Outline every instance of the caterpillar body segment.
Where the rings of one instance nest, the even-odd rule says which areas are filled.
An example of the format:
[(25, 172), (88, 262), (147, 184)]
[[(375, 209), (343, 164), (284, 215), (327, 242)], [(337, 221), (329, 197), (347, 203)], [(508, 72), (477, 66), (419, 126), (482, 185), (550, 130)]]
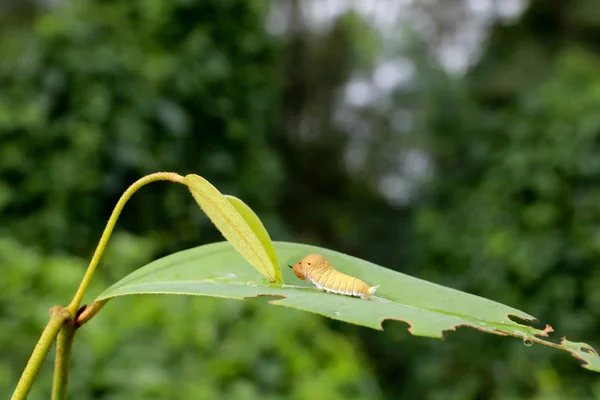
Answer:
[(330, 292), (343, 295), (358, 297), (365, 299), (369, 299), (379, 286), (379, 285), (371, 287), (361, 280), (342, 273), (334, 269), (324, 256), (317, 254), (310, 254), (292, 266), (290, 265), (297, 277), (303, 280), (309, 279), (317, 288)]

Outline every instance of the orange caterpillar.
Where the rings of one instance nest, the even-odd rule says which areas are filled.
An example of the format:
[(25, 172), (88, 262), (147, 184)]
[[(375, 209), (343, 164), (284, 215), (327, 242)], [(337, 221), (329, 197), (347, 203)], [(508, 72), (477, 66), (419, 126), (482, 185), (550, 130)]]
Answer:
[(312, 254), (307, 256), (292, 266), (288, 265), (294, 272), (297, 277), (303, 280), (308, 279), (320, 289), (331, 292), (343, 295), (359, 297), (362, 299), (369, 299), (379, 286), (370, 287), (365, 283), (357, 278), (346, 275), (334, 269), (324, 256), (317, 254)]

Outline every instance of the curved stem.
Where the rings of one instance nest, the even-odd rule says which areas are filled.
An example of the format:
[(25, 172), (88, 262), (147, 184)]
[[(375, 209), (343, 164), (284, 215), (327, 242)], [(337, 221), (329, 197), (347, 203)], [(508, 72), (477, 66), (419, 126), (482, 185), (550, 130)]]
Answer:
[[(105, 248), (119, 216), (128, 200), (139, 189), (146, 184), (156, 181), (170, 181), (187, 185), (184, 177), (176, 173), (164, 172), (157, 172), (143, 177), (131, 185), (123, 194), (115, 206), (84, 276), (71, 302), (67, 308), (56, 306), (50, 310), (51, 318), (44, 330), (23, 372), (11, 399), (16, 400), (26, 399), (33, 384), (50, 349), (67, 320), (68, 324), (65, 328), (57, 348), (57, 357), (53, 393), (53, 399), (60, 399), (66, 392), (67, 375), (74, 332), (82, 324), (86, 322), (97, 313), (107, 301), (95, 302), (87, 313), (83, 312), (78, 316), (77, 311)], [(83, 316), (79, 324), (75, 324), (74, 319)]]
[(58, 306), (51, 308), (50, 313), (51, 317), (49, 322), (42, 333), (24, 370), (12, 396), (11, 400), (21, 400), (26, 399), (33, 384), (46, 358), (48, 353), (64, 323), (71, 318), (70, 313), (64, 308)]
[(69, 318), (64, 324), (58, 336), (56, 351), (52, 395), (51, 400), (62, 400), (66, 398), (67, 385), (72, 351), (72, 347), (75, 331), (76, 330), (74, 322)]
[(178, 174), (167, 172), (159, 172), (145, 176), (134, 183), (124, 192), (114, 209), (105, 228), (98, 245), (77, 291), (73, 299), (67, 308), (70, 314), (74, 317), (93, 275), (106, 246), (118, 218), (126, 203), (135, 192), (143, 186), (151, 182), (165, 180), (185, 184), (185, 178)]

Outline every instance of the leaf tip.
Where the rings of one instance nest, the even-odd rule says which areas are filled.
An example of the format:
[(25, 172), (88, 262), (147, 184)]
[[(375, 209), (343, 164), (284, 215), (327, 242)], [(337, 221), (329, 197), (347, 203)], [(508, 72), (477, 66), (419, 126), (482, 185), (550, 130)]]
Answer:
[(586, 343), (580, 342), (572, 342), (568, 340), (563, 336), (561, 340), (560, 345), (564, 349), (571, 353), (573, 356), (584, 362), (582, 365), (582, 367), (595, 372), (600, 372), (600, 357), (597, 352), (593, 347)]

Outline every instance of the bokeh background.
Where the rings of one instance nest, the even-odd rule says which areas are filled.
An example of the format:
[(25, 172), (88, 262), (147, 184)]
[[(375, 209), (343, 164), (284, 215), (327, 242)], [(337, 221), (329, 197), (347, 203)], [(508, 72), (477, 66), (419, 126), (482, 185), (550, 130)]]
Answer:
[[(226, 193), (241, 197), (259, 213), (274, 239), (310, 243), (346, 252), (412, 275), (473, 293), (522, 309), (553, 325), (558, 334), (600, 348), (600, 3), (596, 0), (129, 0), (0, 0), (0, 398), (9, 396), (47, 318), (49, 306), (69, 302), (114, 204), (127, 186), (142, 175), (162, 170), (201, 174)], [(598, 375), (583, 369), (566, 353), (462, 328), (447, 334), (444, 341), (409, 336), (403, 323), (386, 322), (384, 333), (347, 325), (302, 312), (270, 306), (263, 300), (241, 302), (201, 298), (148, 296), (115, 300), (77, 334), (69, 392), (73, 399), (600, 399)], [(86, 300), (134, 269), (159, 256), (222, 239), (182, 186), (157, 182), (137, 193), (125, 209)], [(30, 399), (48, 399), (52, 364), (48, 361)]]

